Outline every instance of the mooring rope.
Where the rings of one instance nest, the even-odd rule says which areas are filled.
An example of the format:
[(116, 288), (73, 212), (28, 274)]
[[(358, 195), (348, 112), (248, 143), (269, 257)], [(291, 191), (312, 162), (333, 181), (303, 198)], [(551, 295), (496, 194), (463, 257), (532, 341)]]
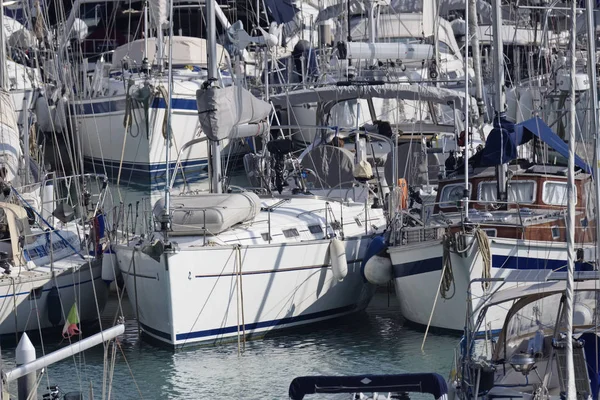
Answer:
[[(455, 239), (451, 233), (445, 233), (442, 242), (443, 246), (443, 264), (442, 277), (439, 289), (439, 293), (443, 299), (450, 299), (454, 296), (455, 292), (455, 286), (452, 263), (451, 260), (451, 251), (453, 247), (455, 247), (456, 243)], [(452, 288), (452, 294), (448, 296), (449, 289)]]
[(482, 289), (487, 292), (491, 286), (491, 282), (488, 280), (492, 277), (491, 270), (491, 251), (490, 247), (487, 233), (479, 227), (475, 229), (474, 234), (478, 244), (478, 251), (481, 255), (483, 265), (481, 278), (485, 280), (482, 283)]

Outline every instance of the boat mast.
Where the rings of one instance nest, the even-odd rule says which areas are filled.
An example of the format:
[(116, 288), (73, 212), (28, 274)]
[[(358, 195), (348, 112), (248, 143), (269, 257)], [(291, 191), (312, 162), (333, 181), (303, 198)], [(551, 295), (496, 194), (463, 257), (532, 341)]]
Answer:
[[(218, 80), (217, 63), (216, 32), (216, 7), (218, 7), (215, 0), (208, 0), (206, 4), (207, 43), (208, 73), (208, 84), (211, 85)], [(219, 141), (210, 140), (211, 181), (211, 188), (213, 193), (222, 193), (220, 182), (221, 180), (221, 168), (220, 145)]]
[(169, 40), (168, 63), (168, 81), (167, 86), (168, 96), (166, 109), (167, 115), (167, 125), (165, 143), (166, 174), (165, 177), (165, 208), (168, 216), (170, 213), (170, 173), (169, 169), (170, 157), (170, 146), (172, 122), (172, 103), (173, 81), (172, 67), (173, 45), (173, 0), (169, 0), (169, 35), (168, 42)]
[(573, 327), (574, 277), (574, 265), (575, 259), (574, 248), (575, 234), (574, 230), (575, 226), (575, 179), (574, 175), (575, 139), (576, 114), (575, 105), (575, 89), (576, 59), (575, 55), (576, 49), (576, 33), (577, 5), (576, 1), (571, 0), (571, 27), (570, 50), (570, 80), (569, 127), (569, 137), (568, 144), (569, 150), (567, 184), (567, 216), (566, 220), (568, 275), (567, 273), (565, 308), (566, 318), (566, 374), (567, 378), (566, 397), (567, 400), (576, 400), (576, 394), (573, 355), (573, 344), (572, 331)]
[[(468, 161), (469, 159), (469, 121), (470, 117), (469, 108), (469, 102), (470, 98), (469, 91), (469, 48), (468, 44), (469, 38), (469, 25), (465, 24), (465, 55), (464, 59), (465, 79), (465, 107), (464, 112), (465, 118), (464, 133), (465, 131), (464, 145), (465, 149), (463, 155), (464, 168), (465, 186), (463, 193), (462, 205), (465, 211), (465, 221), (467, 221), (469, 213), (468, 206), (469, 194), (469, 175), (468, 171), (469, 165)], [(468, 20), (469, 16), (469, 5), (467, 1), (465, 8), (465, 19)]]
[(6, 56), (5, 52), (6, 48), (6, 41), (4, 31), (4, 7), (3, 0), (0, 0), (0, 62), (0, 89), (5, 91), (8, 90), (7, 83), (7, 79), (6, 68), (7, 70), (6, 61)]
[[(500, 126), (500, 118), (504, 116), (505, 112), (505, 92), (504, 69), (503, 41), (502, 38), (502, 21), (501, 0), (494, 0), (492, 8), (493, 31), (494, 71), (494, 80), (496, 84), (495, 102), (494, 106), (496, 123)], [(497, 200), (501, 202), (502, 206), (506, 206), (507, 196), (507, 175), (508, 169), (505, 163), (496, 166), (497, 188)]]
[[(600, 211), (600, 178), (600, 150), (600, 135), (598, 131), (598, 96), (597, 89), (598, 85), (596, 73), (596, 38), (594, 12), (594, 0), (586, 0), (587, 27), (588, 31), (588, 71), (589, 81), (591, 85), (590, 94), (591, 108), (590, 129), (594, 137), (595, 142), (594, 163), (594, 180), (596, 196), (595, 197), (595, 202), (596, 216)], [(600, 265), (600, 237), (600, 224), (596, 223), (596, 255), (595, 257), (596, 265)]]
[(477, 0), (468, 0), (469, 6), (469, 17), (467, 23), (472, 34), (471, 39), (471, 46), (473, 63), (473, 67), (475, 75), (475, 86), (476, 92), (475, 96), (477, 103), (479, 115), (478, 127), (482, 141), (484, 141), (484, 138), (482, 130), (485, 112), (485, 104), (483, 100), (483, 83), (481, 63), (481, 56), (480, 43), (478, 35), (478, 21), (476, 3)]
[(144, 24), (144, 54), (143, 59), (146, 64), (148, 63), (148, 31), (149, 33), (148, 26), (148, 2), (147, 0), (143, 3), (144, 10), (143, 8)]

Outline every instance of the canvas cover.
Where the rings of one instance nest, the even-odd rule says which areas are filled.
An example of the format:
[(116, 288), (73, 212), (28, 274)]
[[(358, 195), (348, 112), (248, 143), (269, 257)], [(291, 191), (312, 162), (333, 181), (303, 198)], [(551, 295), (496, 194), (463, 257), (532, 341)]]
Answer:
[[(172, 38), (173, 44), (173, 66), (184, 65), (207, 66), (207, 44), (206, 39), (181, 36), (175, 36)], [(113, 68), (120, 68), (122, 60), (127, 59), (131, 60), (131, 66), (141, 66), (144, 55), (145, 48), (144, 39), (139, 39), (118, 47), (113, 54)], [(150, 63), (156, 63), (156, 38), (148, 38), (148, 52), (147, 57)], [(225, 64), (229, 56), (225, 49), (221, 45), (217, 44), (217, 62), (220, 66)], [(169, 54), (169, 42), (168, 38), (164, 38), (164, 55)]]
[(3, 177), (4, 181), (12, 181), (17, 174), (20, 160), (22, 156), (22, 152), (20, 144), (19, 133), (17, 122), (17, 118), (11, 96), (8, 92), (0, 91), (0, 167), (5, 168), (6, 175)]
[[(456, 102), (456, 109), (464, 109), (465, 96), (463, 92), (455, 90), (430, 86), (416, 85), (404, 83), (388, 83), (377, 85), (334, 85), (308, 89), (303, 89), (270, 97), (272, 104), (283, 106), (291, 104), (321, 103), (322, 111), (326, 114), (337, 103), (353, 99), (379, 98), (400, 99), (419, 101), (429, 101), (434, 103), (445, 104)], [(472, 100), (470, 105), (472, 115), (478, 115), (476, 101)]]
[[(172, 235), (198, 235), (209, 234), (216, 235), (228, 229), (237, 224), (251, 220), (260, 212), (261, 206), (260, 200), (257, 195), (251, 192), (225, 194), (207, 193), (190, 196), (171, 197), (171, 221)], [(156, 203), (153, 212), (158, 219), (164, 214), (165, 208), (164, 197)]]
[[(256, 124), (267, 118), (271, 110), (271, 105), (268, 103), (255, 97), (251, 92), (241, 87), (230, 86), (225, 88), (213, 87), (198, 90), (197, 95), (197, 103), (200, 123), (204, 133), (210, 140), (217, 141), (229, 138), (235, 126), (243, 124)], [(241, 132), (237, 131), (236, 137), (240, 137)]]

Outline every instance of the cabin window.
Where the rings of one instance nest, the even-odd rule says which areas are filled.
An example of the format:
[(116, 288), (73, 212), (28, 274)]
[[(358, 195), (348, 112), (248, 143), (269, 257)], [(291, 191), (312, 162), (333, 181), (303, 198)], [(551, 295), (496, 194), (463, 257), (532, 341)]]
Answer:
[(282, 230), (283, 233), (286, 238), (291, 238), (300, 236), (298, 231), (296, 228), (291, 228), (293, 229)]
[[(440, 196), (440, 203), (439, 207), (444, 208), (457, 207), (457, 203), (463, 198), (464, 188), (464, 183), (460, 183), (458, 184), (453, 184), (447, 185), (443, 187)], [(469, 192), (471, 189), (471, 183), (469, 183)]]
[(555, 240), (560, 238), (560, 231), (558, 226), (552, 226), (551, 229), (552, 238)]
[(362, 227), (362, 223), (358, 217), (356, 219), (355, 217), (355, 221), (357, 225), (357, 226)]
[(261, 233), (261, 236), (263, 240), (268, 242), (268, 241), (272, 240), (272, 239), (269, 233)]
[[(543, 185), (542, 201), (546, 204), (550, 205), (565, 206), (567, 205), (567, 182), (551, 181), (545, 181)], [(578, 188), (574, 187), (574, 192), (576, 200), (577, 198), (577, 189)]]
[(322, 227), (319, 225), (309, 225), (308, 228), (310, 232), (310, 233), (315, 234), (319, 234), (323, 232)]
[[(508, 183), (508, 202), (515, 203), (534, 203), (536, 196), (536, 182), (532, 181), (515, 181), (517, 180)], [(493, 202), (497, 201), (497, 181), (490, 181), (488, 182), (481, 182), (478, 186), (478, 200), (482, 202)]]
[(496, 229), (493, 229), (489, 228), (491, 229), (483, 229), (483, 230), (487, 235), (487, 236), (491, 238), (493, 237), (497, 237), (497, 233)]

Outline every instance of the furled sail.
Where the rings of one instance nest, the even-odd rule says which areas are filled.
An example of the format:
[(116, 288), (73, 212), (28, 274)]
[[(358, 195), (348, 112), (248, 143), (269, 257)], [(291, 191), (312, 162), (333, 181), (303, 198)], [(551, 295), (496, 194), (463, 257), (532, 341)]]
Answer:
[(11, 96), (8, 92), (0, 91), (0, 181), (8, 182), (13, 180), (17, 174), (19, 164), (22, 154), (19, 138), (19, 133), (16, 114)]
[(249, 91), (240, 87), (230, 86), (225, 88), (211, 87), (204, 89), (197, 90), (197, 104), (200, 123), (203, 131), (210, 140), (216, 141), (228, 138), (236, 126), (242, 124), (255, 124), (265, 119), (270, 114), (271, 108), (270, 104), (257, 98)]
[(149, 0), (149, 6), (151, 18), (152, 25), (156, 28), (161, 29), (168, 21), (167, 15), (168, 17), (167, 0)]

